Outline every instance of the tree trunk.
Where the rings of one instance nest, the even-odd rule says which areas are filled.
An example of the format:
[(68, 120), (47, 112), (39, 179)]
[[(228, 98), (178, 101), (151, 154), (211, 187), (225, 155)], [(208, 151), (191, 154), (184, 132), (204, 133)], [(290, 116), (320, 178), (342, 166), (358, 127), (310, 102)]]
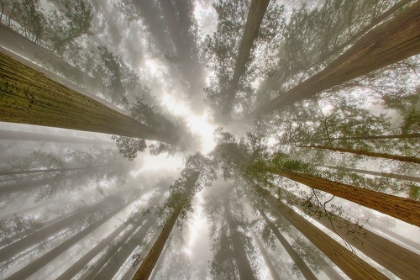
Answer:
[(80, 271), (99, 253), (127, 227), (127, 223), (123, 223), (111, 233), (88, 252), (80, 258), (70, 267), (59, 276), (55, 280), (64, 280), (71, 279)]
[[(415, 279), (417, 275), (420, 275), (420, 266), (416, 265), (420, 262), (420, 255), (417, 254), (396, 244), (385, 238), (355, 224), (350, 222), (345, 219), (330, 212), (326, 212), (326, 215), (317, 216), (315, 219), (321, 224), (330, 230), (334, 232), (344, 240), (359, 250), (364, 254), (402, 279)], [(286, 194), (285, 196), (291, 198), (294, 205), (304, 212), (308, 212), (308, 209), (305, 209), (306, 201), (287, 191), (281, 190)]]
[(331, 181), (329, 180), (288, 170), (270, 169), (271, 172), (280, 176), (285, 177), (308, 186), (331, 194), (345, 199), (380, 212), (414, 225), (420, 226), (420, 202), (369, 190), (353, 186)]
[(159, 134), (153, 129), (94, 100), (72, 90), (53, 81), (42, 74), (28, 67), (1, 53), (0, 54), (0, 109), (3, 113), (0, 116), (0, 121), (31, 124), (38, 125), (95, 132), (153, 140), (169, 143), (174, 142)]
[(251, 229), (251, 233), (256, 243), (263, 258), (266, 265), (269, 270), (271, 277), (274, 280), (279, 280), (281, 279), (269, 257), (268, 253), (264, 247), (262, 243), (253, 231)]
[(244, 118), (251, 119), (271, 112), (293, 104), (297, 101), (314, 95), (325, 90), (389, 65), (405, 59), (416, 54), (420, 53), (420, 2), (417, 2), (409, 8), (388, 21), (374, 28), (357, 41), (356, 43), (323, 70), (287, 92), (256, 109)]
[(22, 174), (41, 173), (60, 172), (74, 171), (81, 170), (86, 170), (98, 168), (103, 167), (109, 165), (107, 164), (108, 165), (92, 166), (82, 167), (74, 168), (48, 169), (27, 170), (17, 171), (0, 171), (0, 176), (5, 176)]
[(311, 141), (326, 141), (349, 140), (365, 140), (384, 139), (407, 139), (420, 138), (420, 133), (415, 133), (411, 134), (405, 134), (389, 135), (385, 135), (367, 136), (347, 137), (327, 138), (326, 138), (315, 139)]
[(372, 267), (356, 255), (352, 253), (326, 234), (297, 213), (292, 209), (282, 202), (275, 199), (273, 196), (267, 195), (265, 198), (269, 204), (279, 211), (290, 223), (317, 247), (346, 274), (352, 279), (389, 279)]
[[(0, 262), (6, 261), (19, 253), (32, 246), (39, 243), (47, 237), (51, 236), (63, 229), (71, 225), (84, 218), (86, 213), (86, 209), (82, 209), (80, 210), (76, 210), (68, 214), (67, 214), (65, 218), (58, 217), (57, 222), (50, 224), (34, 232), (15, 242), (8, 245), (0, 250)], [(88, 208), (89, 212), (96, 211), (103, 208), (109, 202), (109, 198), (104, 200), (96, 203)]]
[(288, 242), (286, 239), (277, 228), (274, 224), (264, 213), (261, 209), (258, 209), (259, 213), (261, 214), (264, 219), (266, 223), (274, 234), (285, 249), (289, 255), (301, 272), (305, 279), (310, 280), (317, 280), (317, 278), (304, 261), (297, 253), (294, 249)]
[(75, 137), (58, 135), (34, 133), (29, 132), (17, 131), (4, 130), (0, 129), (0, 139), (3, 140), (29, 141), (38, 141), (43, 142), (62, 143), (82, 144), (91, 145), (111, 145), (115, 142), (106, 140), (96, 139), (92, 139)]
[(133, 197), (132, 199), (120, 206), (89, 226), (54, 248), (26, 266), (7, 278), (5, 280), (19, 280), (28, 278), (39, 270), (46, 265), (52, 261), (63, 253), (86, 236), (93, 232), (93, 231), (112, 218), (129, 204), (135, 201), (138, 197)]
[(412, 157), (408, 156), (394, 155), (390, 154), (373, 152), (343, 148), (336, 148), (327, 146), (309, 145), (307, 146), (298, 146), (296, 147), (305, 148), (312, 148), (328, 150), (339, 152), (348, 153), (365, 156), (366, 156), (389, 159), (394, 160), (405, 162), (418, 163), (420, 163), (420, 158)]
[(263, 19), (268, 6), (270, 0), (252, 0), (250, 5), (246, 23), (244, 31), (239, 48), (238, 56), (236, 60), (235, 65), (233, 76), (230, 82), (228, 90), (226, 92), (226, 104), (227, 102), (226, 111), (222, 113), (227, 116), (232, 109), (236, 93), (240, 78), (246, 71), (246, 65), (249, 60), (250, 55), (252, 47), (254, 43), (258, 36), (261, 23)]
[(156, 265), (153, 270), (153, 273), (151, 275), (150, 280), (155, 280), (157, 274), (162, 266), (164, 260), (164, 256), (165, 256), (170, 244), (172, 236), (171, 236), (168, 241), (168, 243), (163, 250), (163, 251)]
[(237, 224), (232, 216), (230, 208), (229, 200), (226, 198), (225, 205), (226, 221), (227, 221), (230, 233), (230, 238), (233, 248), (236, 265), (238, 269), (239, 275), (241, 280), (245, 280), (256, 279), (250, 264), (243, 244), (240, 238), (240, 234), (237, 229)]
[(403, 243), (404, 243), (410, 247), (411, 247), (417, 250), (418, 251), (420, 251), (420, 245), (419, 243), (407, 238), (406, 237), (396, 233), (384, 227), (379, 227), (378, 230), (398, 240)]
[(330, 166), (318, 165), (321, 167), (326, 167), (326, 168), (339, 170), (358, 173), (371, 175), (383, 177), (398, 179), (415, 182), (420, 182), (420, 177), (417, 177), (402, 175), (391, 173), (382, 172), (378, 172), (360, 169), (342, 167), (338, 167)]

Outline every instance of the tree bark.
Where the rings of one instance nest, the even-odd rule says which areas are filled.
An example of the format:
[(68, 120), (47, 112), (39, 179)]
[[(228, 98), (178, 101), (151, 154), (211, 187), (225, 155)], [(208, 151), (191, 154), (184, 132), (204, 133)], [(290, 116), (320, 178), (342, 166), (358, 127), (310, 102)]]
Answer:
[(269, 257), (268, 253), (264, 247), (262, 243), (253, 231), (251, 229), (251, 233), (256, 243), (263, 258), (266, 265), (269, 270), (271, 277), (274, 280), (279, 280), (281, 279)]
[(127, 224), (123, 223), (111, 233), (88, 252), (80, 258), (70, 267), (59, 276), (55, 280), (64, 280), (71, 279), (80, 271), (99, 253), (127, 227)]
[(326, 140), (330, 141), (345, 140), (365, 140), (384, 139), (407, 139), (420, 138), (420, 133), (415, 133), (411, 134), (405, 134), (389, 135), (385, 135), (367, 136), (347, 137), (327, 138), (326, 138), (315, 139), (311, 141), (322, 141)]
[(28, 278), (57, 257), (63, 253), (86, 236), (93, 232), (93, 231), (112, 218), (129, 204), (136, 200), (138, 197), (134, 197), (126, 203), (120, 206), (89, 226), (62, 243), (26, 266), (12, 275), (5, 279), (8, 280), (19, 280)]
[(24, 65), (5, 55), (0, 52), (0, 109), (2, 113), (0, 116), (0, 121), (31, 124), (38, 125), (95, 132), (153, 140), (169, 143), (174, 142), (161, 135), (160, 135), (152, 128), (143, 124), (100, 103), (55, 82), (38, 72)]
[[(69, 214), (67, 214), (65, 218), (57, 218), (57, 222), (48, 225), (31, 234), (30, 234), (15, 242), (8, 245), (0, 250), (0, 262), (6, 261), (19, 253), (32, 246), (39, 243), (47, 237), (51, 236), (70, 225), (72, 225), (79, 220), (83, 219), (85, 217), (86, 209), (79, 210), (75, 210)], [(88, 208), (89, 212), (96, 211), (103, 208), (110, 201), (107, 199), (96, 203)]]
[(243, 244), (240, 238), (240, 234), (237, 229), (237, 224), (234, 219), (231, 212), (229, 201), (227, 198), (225, 201), (225, 207), (226, 221), (227, 221), (230, 233), (230, 238), (233, 248), (236, 265), (238, 269), (239, 275), (241, 280), (247, 280), (256, 279), (250, 264)]
[(330, 166), (319, 165), (319, 166), (324, 167), (331, 169), (341, 170), (343, 171), (354, 172), (364, 174), (377, 176), (391, 178), (404, 180), (414, 182), (420, 182), (420, 177), (416, 177), (403, 175), (391, 173), (381, 172), (372, 171), (360, 169), (342, 167), (338, 167)]
[(171, 236), (168, 241), (168, 243), (163, 250), (163, 251), (156, 265), (153, 270), (153, 273), (151, 275), (150, 280), (154, 280), (162, 265), (164, 260), (164, 256), (165, 256), (167, 251), (169, 247), (169, 246), (172, 236)]
[(4, 130), (0, 129), (0, 139), (3, 140), (31, 141), (49, 142), (56, 143), (69, 143), (76, 144), (99, 145), (111, 145), (115, 142), (105, 140), (74, 137), (69, 136), (46, 134), (17, 131)]
[(256, 109), (243, 119), (251, 119), (291, 105), (297, 101), (311, 96), (330, 88), (384, 67), (420, 53), (420, 2), (417, 2), (409, 8), (388, 21), (376, 27), (371, 30), (361, 38), (351, 47), (323, 70), (287, 92)]
[[(362, 228), (357, 224), (352, 223), (345, 219), (330, 212), (326, 212), (326, 215), (318, 216), (315, 219), (321, 224), (338, 235), (344, 240), (359, 250), (364, 254), (402, 279), (415, 279), (420, 273), (420, 266), (416, 265), (420, 262), (420, 255), (413, 252), (398, 245), (391, 241), (364, 228)], [(282, 190), (283, 193), (292, 200), (294, 205), (304, 212), (308, 212), (309, 209), (305, 209), (306, 202), (301, 198), (287, 191)]]
[(269, 204), (279, 211), (289, 222), (317, 247), (346, 274), (352, 279), (389, 279), (357, 256), (346, 249), (337, 242), (297, 213), (281, 201), (276, 200), (273, 196), (267, 195), (264, 197)]
[(283, 170), (271, 168), (270, 172), (278, 175), (306, 185), (308, 186), (331, 194), (375, 210), (414, 225), (420, 226), (420, 202), (369, 190), (328, 180), (323, 178), (313, 176), (288, 170)]
[(277, 228), (274, 224), (265, 214), (261, 209), (258, 209), (259, 213), (261, 214), (264, 219), (266, 223), (274, 234), (285, 249), (289, 255), (301, 272), (305, 279), (310, 280), (317, 280), (317, 278), (304, 261), (297, 253), (291, 245), (290, 245), (286, 239)]
[(394, 155), (390, 154), (373, 152), (343, 148), (337, 148), (326, 146), (313, 145), (309, 145), (307, 146), (298, 146), (296, 147), (305, 148), (312, 148), (321, 149), (339, 152), (348, 153), (365, 156), (366, 156), (389, 159), (394, 160), (405, 162), (416, 163), (420, 163), (420, 158), (412, 157), (408, 156)]
[(379, 227), (378, 230), (394, 238), (417, 250), (420, 251), (420, 244), (414, 241), (396, 233), (384, 227)]

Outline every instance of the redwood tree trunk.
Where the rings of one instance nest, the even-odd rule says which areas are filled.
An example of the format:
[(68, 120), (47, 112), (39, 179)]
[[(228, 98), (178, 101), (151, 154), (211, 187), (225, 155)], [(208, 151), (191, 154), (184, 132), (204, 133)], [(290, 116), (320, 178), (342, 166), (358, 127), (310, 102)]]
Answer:
[(62, 243), (26, 266), (12, 275), (5, 279), (8, 280), (17, 280), (26, 279), (59, 256), (67, 250), (86, 236), (93, 232), (93, 231), (112, 218), (129, 204), (136, 200), (137, 198), (136, 196), (129, 201), (120, 206), (89, 226)]
[(345, 140), (365, 140), (384, 139), (405, 139), (420, 138), (420, 133), (414, 133), (410, 134), (406, 134), (386, 135), (367, 136), (347, 137), (327, 138), (315, 139), (311, 141), (321, 141), (326, 140), (330, 141)]
[(267, 195), (265, 198), (269, 204), (279, 211), (290, 223), (317, 247), (346, 274), (353, 279), (389, 279), (372, 267), (356, 255), (352, 253), (326, 234), (297, 213), (292, 209), (282, 202), (277, 200), (272, 195)]
[(50, 135), (38, 133), (25, 132), (21, 131), (16, 131), (4, 130), (0, 129), (0, 139), (3, 140), (31, 141), (49, 142), (56, 143), (69, 143), (76, 144), (99, 145), (111, 145), (115, 142), (105, 140), (74, 137), (69, 136), (55, 135), (50, 134)]
[[(317, 216), (316, 220), (324, 226), (334, 232), (351, 245), (358, 249), (364, 254), (402, 279), (415, 279), (420, 273), (420, 266), (416, 265), (420, 262), (420, 255), (402, 247), (387, 239), (355, 224), (350, 222), (343, 218), (327, 211), (326, 215)], [(283, 192), (292, 199), (294, 205), (301, 209), (304, 212), (309, 212), (305, 208), (305, 202), (304, 200), (289, 192), (284, 190)]]
[(312, 148), (328, 150), (339, 152), (348, 153), (365, 156), (366, 156), (389, 159), (394, 160), (405, 162), (418, 163), (420, 163), (420, 158), (405, 156), (388, 154), (384, 153), (370, 152), (366, 151), (349, 149), (343, 148), (337, 148), (326, 146), (313, 145), (309, 145), (307, 146), (298, 146), (296, 147), (307, 148)]
[(171, 142), (163, 136), (158, 134), (154, 129), (141, 123), (94, 100), (55, 82), (38, 72), (1, 53), (0, 54), (0, 109), (2, 113), (0, 116), (0, 121), (30, 124), (111, 134), (153, 140), (157, 140), (163, 142)]
[(156, 265), (153, 270), (153, 272), (150, 277), (150, 280), (154, 280), (162, 265), (164, 260), (164, 256), (165, 256), (167, 251), (169, 247), (169, 246), (172, 236), (169, 239), (168, 243), (165, 247)]
[(304, 261), (287, 241), (286, 239), (277, 228), (274, 224), (264, 213), (261, 209), (258, 209), (260, 213), (271, 230), (285, 249), (294, 262), (301, 272), (305, 279), (310, 280), (317, 280), (317, 278), (306, 264)]
[(229, 228), (230, 234), (230, 238), (232, 245), (234, 254), (235, 262), (236, 262), (240, 278), (240, 280), (247, 280), (256, 279), (253, 272), (246, 253), (243, 243), (240, 238), (240, 234), (237, 229), (237, 224), (232, 216), (228, 199), (227, 198), (225, 204), (225, 208), (226, 220)]
[(420, 178), (418, 177), (409, 176), (396, 174), (393, 173), (379, 172), (372, 171), (360, 169), (342, 167), (338, 167), (330, 166), (319, 165), (319, 166), (328, 168), (333, 169), (340, 170), (365, 174), (383, 177), (398, 179), (415, 182), (420, 182)]
[(311, 96), (330, 88), (366, 74), (370, 72), (405, 59), (416, 54), (420, 53), (420, 2), (417, 2), (405, 11), (396, 16), (390, 20), (374, 28), (357, 41), (356, 43), (323, 70), (287, 92), (256, 109), (244, 118), (251, 119), (271, 112), (293, 104), (297, 101)]
[(418, 226), (420, 226), (420, 202), (409, 199), (403, 198), (348, 185), (309, 175), (288, 170), (270, 169), (271, 172), (280, 176), (285, 177), (308, 186), (334, 195), (375, 210), (391, 216), (411, 224)]

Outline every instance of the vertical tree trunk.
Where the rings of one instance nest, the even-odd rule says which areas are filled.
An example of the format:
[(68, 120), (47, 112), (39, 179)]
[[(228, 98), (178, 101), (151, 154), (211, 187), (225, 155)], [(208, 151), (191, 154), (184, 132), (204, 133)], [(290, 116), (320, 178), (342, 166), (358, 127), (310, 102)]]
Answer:
[[(316, 220), (325, 227), (334, 232), (344, 240), (359, 250), (367, 256), (402, 279), (415, 279), (420, 273), (420, 266), (416, 265), (420, 262), (420, 255), (402, 247), (387, 239), (355, 224), (350, 222), (343, 218), (327, 211), (325, 215), (317, 216)], [(293, 194), (284, 190), (283, 193), (293, 201), (294, 205), (304, 212), (309, 212), (305, 207), (305, 201)], [(270, 195), (271, 199), (276, 199)]]
[(317, 278), (304, 261), (297, 253), (282, 234), (281, 233), (274, 224), (264, 213), (261, 209), (258, 209), (259, 213), (261, 214), (264, 219), (266, 223), (274, 234), (285, 249), (289, 255), (301, 272), (305, 279), (310, 280), (317, 280)]
[(5, 279), (8, 280), (19, 280), (29, 278), (33, 274), (52, 261), (67, 250), (86, 236), (93, 232), (93, 231), (112, 218), (129, 204), (130, 204), (138, 198), (134, 197), (126, 203), (120, 206), (89, 226), (62, 243), (26, 266), (12, 275)]
[(366, 74), (370, 72), (405, 59), (416, 54), (420, 53), (420, 2), (416, 2), (410, 8), (384, 23), (374, 28), (357, 41), (356, 43), (323, 70), (287, 92), (256, 109), (244, 118), (251, 119), (263, 115), (290, 105), (301, 99), (306, 98), (330, 88)]
[(171, 236), (168, 241), (168, 243), (163, 250), (163, 251), (156, 265), (153, 270), (153, 273), (151, 275), (150, 280), (155, 280), (157, 274), (162, 266), (164, 259), (164, 258), (169, 247), (169, 245), (171, 241), (172, 236)]
[(391, 178), (398, 179), (415, 182), (420, 182), (420, 177), (417, 177), (402, 175), (391, 173), (382, 172), (378, 172), (360, 169), (342, 167), (338, 167), (330, 166), (319, 165), (319, 166), (324, 167), (331, 169), (353, 172), (364, 174), (377, 176)]
[(245, 280), (256, 279), (248, 259), (243, 243), (240, 238), (240, 234), (237, 229), (237, 224), (234, 219), (231, 212), (229, 201), (230, 200), (226, 199), (225, 204), (225, 208), (226, 220), (229, 228), (230, 234), (230, 238), (233, 248), (235, 261), (238, 269), (239, 275), (241, 280)]
[(54, 135), (50, 134), (51, 135), (44, 134), (27, 132), (19, 131), (13, 131), (0, 129), (0, 139), (3, 140), (31, 141), (49, 142), (56, 143), (70, 143), (75, 144), (98, 145), (111, 145), (115, 142), (106, 140), (96, 139), (92, 139), (75, 137), (58, 135)]
[(420, 202), (369, 190), (353, 186), (335, 182), (325, 179), (288, 170), (270, 169), (271, 172), (280, 176), (285, 177), (308, 186), (334, 195), (375, 210), (391, 216), (411, 224), (418, 226), (420, 226)]
[(64, 280), (71, 279), (80, 271), (99, 253), (127, 227), (127, 223), (123, 223), (111, 233), (88, 252), (80, 258), (70, 267), (59, 276), (55, 280)]
[(349, 251), (322, 231), (294, 211), (284, 203), (275, 199), (274, 197), (268, 195), (264, 197), (270, 205), (276, 209), (298, 230), (317, 247), (346, 274), (353, 279), (389, 279), (357, 256)]
[(258, 247), (261, 254), (273, 280), (279, 280), (281, 279), (269, 257), (268, 253), (264, 247), (262, 243), (253, 231), (251, 229), (251, 233), (253, 237), (253, 238), (257, 244)]
[(152, 227), (156, 224), (156, 217), (150, 217), (141, 228), (128, 242), (121, 246), (121, 248), (115, 255), (111, 257), (108, 263), (95, 275), (91, 278), (87, 279), (99, 279), (97, 280), (106, 279), (112, 279), (133, 251), (137, 244), (140, 244), (143, 240)]
[[(19, 253), (32, 246), (39, 243), (47, 237), (51, 236), (63, 229), (73, 224), (77, 221), (82, 219), (85, 217), (86, 209), (76, 210), (68, 214), (67, 214), (65, 218), (57, 217), (57, 222), (50, 224), (34, 232), (15, 242), (8, 245), (0, 250), (0, 262), (6, 261)], [(109, 203), (110, 199), (106, 199), (96, 203), (88, 208), (90, 212), (95, 211), (101, 209)]]
[(0, 54), (0, 109), (3, 113), (0, 116), (0, 121), (31, 124), (95, 132), (153, 140), (157, 140), (163, 142), (170, 142), (166, 137), (158, 134), (154, 129), (149, 127), (94, 100), (72, 90), (53, 81), (42, 74), (32, 69), (1, 53)]
[(327, 146), (313, 145), (309, 145), (307, 146), (298, 146), (296, 147), (305, 148), (312, 148), (321, 149), (339, 152), (348, 153), (365, 156), (380, 158), (395, 160), (405, 162), (416, 163), (420, 163), (420, 158), (405, 156), (388, 154), (384, 153), (371, 152), (367, 151), (349, 149), (345, 148), (336, 148)]

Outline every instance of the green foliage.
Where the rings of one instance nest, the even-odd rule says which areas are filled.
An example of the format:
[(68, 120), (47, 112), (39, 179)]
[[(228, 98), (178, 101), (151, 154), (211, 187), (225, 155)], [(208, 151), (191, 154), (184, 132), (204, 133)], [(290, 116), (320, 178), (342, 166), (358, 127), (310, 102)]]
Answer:
[(116, 141), (116, 144), (120, 153), (126, 158), (132, 161), (134, 159), (137, 157), (137, 153), (143, 151), (147, 148), (146, 143), (144, 139), (138, 139), (122, 136), (118, 136), (114, 135), (113, 134), (112, 139)]

